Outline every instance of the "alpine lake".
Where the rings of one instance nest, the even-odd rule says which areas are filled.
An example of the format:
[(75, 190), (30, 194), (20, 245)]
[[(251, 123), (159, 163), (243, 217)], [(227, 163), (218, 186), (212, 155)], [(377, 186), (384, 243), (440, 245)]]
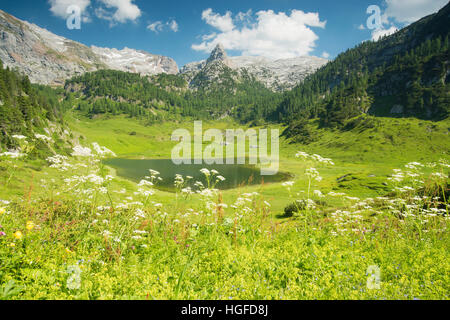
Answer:
[(188, 176), (192, 177), (186, 187), (192, 187), (196, 181), (201, 181), (206, 187), (206, 180), (205, 175), (199, 171), (204, 168), (218, 171), (221, 176), (225, 177), (226, 180), (217, 183), (216, 188), (220, 190), (225, 190), (237, 188), (243, 186), (258, 185), (268, 183), (277, 183), (285, 181), (292, 178), (292, 174), (280, 172), (274, 175), (261, 175), (261, 171), (257, 166), (251, 165), (229, 164), (215, 164), (211, 165), (201, 164), (185, 164), (177, 165), (173, 163), (171, 159), (136, 159), (114, 158), (105, 160), (104, 164), (115, 169), (118, 176), (137, 182), (150, 175), (149, 169), (158, 171), (162, 180), (155, 185), (157, 189), (169, 192), (175, 192), (174, 180), (176, 175), (179, 174), (185, 178)]

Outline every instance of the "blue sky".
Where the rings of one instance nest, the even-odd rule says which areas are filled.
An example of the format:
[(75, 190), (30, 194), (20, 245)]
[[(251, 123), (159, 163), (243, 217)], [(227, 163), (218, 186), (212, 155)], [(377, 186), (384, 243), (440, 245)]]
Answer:
[[(446, 4), (448, 0), (247, 0), (208, 1), (198, 0), (170, 1), (132, 0), (0, 0), (1, 9), (19, 18), (36, 24), (54, 33), (85, 44), (121, 49), (125, 47), (144, 50), (156, 54), (166, 55), (175, 59), (179, 66), (206, 58), (210, 49), (218, 42), (223, 43), (230, 55), (263, 55), (273, 58), (282, 58), (307, 54), (332, 58), (341, 52), (356, 45), (362, 41), (387, 33), (391, 33), (419, 18), (436, 11)], [(83, 19), (80, 30), (69, 30), (66, 25), (66, 7), (75, 3), (82, 11)], [(366, 12), (370, 4), (380, 7), (381, 25), (376, 31), (367, 29), (367, 20), (371, 15)]]

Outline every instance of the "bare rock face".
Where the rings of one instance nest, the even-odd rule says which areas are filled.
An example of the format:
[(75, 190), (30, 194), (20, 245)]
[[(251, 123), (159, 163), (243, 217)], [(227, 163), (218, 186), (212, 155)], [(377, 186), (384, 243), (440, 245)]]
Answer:
[(211, 53), (210, 58), (209, 56), (208, 62), (214, 61), (217, 60), (225, 61), (228, 58), (224, 48), (223, 45), (220, 44), (219, 43)]
[(172, 74), (178, 74), (178, 69), (177, 64), (170, 58), (158, 55), (154, 55), (144, 51), (138, 51), (133, 49), (125, 48), (121, 50), (105, 48), (101, 48), (93, 46), (92, 51), (98, 56), (102, 63), (108, 66), (109, 69), (117, 70), (134, 73), (139, 73), (143, 75), (151, 75), (163, 73)]
[(178, 74), (178, 67), (173, 59), (127, 48), (122, 50), (101, 48), (94, 47), (90, 48), (84, 45), (57, 35), (35, 25), (18, 19), (0, 10), (0, 58), (6, 66), (17, 69), (27, 75), (33, 83), (53, 85), (62, 85), (66, 79), (88, 72), (104, 69), (109, 69), (152, 75), (161, 73)]
[(197, 75), (214, 62), (219, 62), (239, 73), (246, 72), (262, 83), (268, 88), (277, 91), (281, 91), (291, 89), (299, 84), (309, 75), (313, 73), (329, 61), (325, 59), (311, 56), (298, 57), (289, 59), (283, 59), (275, 60), (263, 57), (249, 56), (228, 57), (222, 45), (220, 43), (212, 52), (209, 58), (203, 61), (190, 63), (184, 66), (180, 72), (188, 82), (191, 82)]
[(309, 75), (313, 73), (328, 62), (328, 60), (312, 56), (304, 56), (287, 59), (272, 60), (270, 59), (258, 57), (236, 57), (230, 58), (233, 64), (235, 69), (247, 69), (248, 72), (268, 87), (277, 91), (291, 89), (299, 84)]

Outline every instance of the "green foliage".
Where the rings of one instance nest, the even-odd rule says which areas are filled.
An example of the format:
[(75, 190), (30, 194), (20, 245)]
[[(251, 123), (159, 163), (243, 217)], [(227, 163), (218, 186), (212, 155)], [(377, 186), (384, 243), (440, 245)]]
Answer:
[(347, 131), (355, 130), (356, 129), (360, 132), (370, 129), (373, 129), (381, 125), (382, 121), (372, 116), (365, 115), (361, 115), (351, 119), (345, 122), (345, 124), (342, 129), (342, 130)]
[(49, 121), (58, 122), (62, 122), (61, 111), (55, 93), (49, 87), (38, 86), (32, 85), (27, 77), (21, 75), (17, 72), (4, 67), (0, 60), (0, 151), (3, 147), (8, 148), (16, 147), (17, 143), (11, 136), (16, 135), (33, 136), (35, 131), (39, 131), (46, 127)]
[[(371, 41), (365, 42), (341, 54), (334, 60), (306, 79), (304, 83), (288, 93), (273, 115), (280, 120), (290, 122), (300, 118), (320, 118), (322, 127), (342, 127), (350, 119), (361, 114), (371, 114), (379, 116), (398, 116), (390, 112), (395, 105), (401, 105), (400, 116), (411, 116), (419, 118), (440, 120), (448, 117), (450, 110), (448, 63), (450, 57), (448, 19), (450, 4), (438, 13), (423, 19), (391, 36), (382, 39), (376, 42)], [(386, 97), (393, 97), (386, 106)]]
[[(21, 199), (0, 204), (0, 299), (80, 299), (84, 300), (125, 299), (297, 299), (447, 299), (449, 278), (448, 220), (445, 216), (448, 204), (435, 197), (422, 198), (421, 190), (405, 189), (415, 178), (407, 179), (411, 164), (402, 175), (404, 181), (389, 184), (391, 189), (402, 187), (407, 191), (366, 200), (329, 193), (316, 201), (297, 200), (287, 211), (287, 216), (277, 217), (272, 214), (271, 200), (262, 193), (246, 193), (234, 189), (227, 201), (215, 192), (205, 192), (202, 196), (194, 195), (196, 200), (184, 201), (173, 193), (160, 202), (161, 192), (147, 194), (135, 184), (120, 185), (117, 177), (109, 178), (97, 161), (79, 159), (65, 159), (70, 170), (49, 169), (54, 179), (48, 180), (25, 201)], [(448, 174), (448, 162), (431, 166), (437, 175), (416, 171), (420, 179), (437, 186), (437, 195), (446, 187), (446, 177), (441, 170)], [(366, 270), (375, 265), (381, 272), (379, 289), (368, 286), (370, 275)], [(304, 191), (299, 185), (292, 185), (292, 190), (280, 189), (276, 194), (277, 199), (284, 193), (291, 193), (294, 197)], [(322, 199), (334, 201), (337, 197), (338, 204), (329, 208)]]
[(300, 119), (291, 123), (287, 129), (285, 129), (282, 135), (288, 139), (291, 139), (291, 143), (299, 143), (307, 145), (317, 140), (317, 136), (315, 134), (314, 130), (312, 129), (308, 120), (304, 118), (300, 118)]
[(9, 300), (18, 295), (23, 289), (23, 287), (19, 286), (17, 286), (14, 280), (10, 280), (0, 288), (0, 300)]
[(285, 207), (284, 212), (284, 218), (289, 218), (293, 216), (294, 216), (294, 214), (306, 209), (307, 207), (307, 202), (304, 200), (296, 200), (295, 202)]
[[(228, 116), (232, 116), (244, 122), (255, 119), (265, 119), (275, 108), (281, 96), (267, 89), (260, 83), (248, 77), (241, 81), (235, 81), (230, 75), (224, 74), (220, 84), (205, 85), (195, 91), (188, 90), (186, 81), (179, 76), (169, 75), (161, 75), (150, 77), (143, 77), (139, 75), (117, 71), (105, 70), (85, 74), (67, 81), (65, 87), (67, 104), (74, 104), (79, 111), (92, 117), (101, 114), (119, 115), (124, 114), (134, 118), (146, 119), (150, 124), (160, 120), (175, 120), (191, 116), (200, 119), (207, 119)], [(202, 82), (202, 75), (198, 75), (197, 81)]]

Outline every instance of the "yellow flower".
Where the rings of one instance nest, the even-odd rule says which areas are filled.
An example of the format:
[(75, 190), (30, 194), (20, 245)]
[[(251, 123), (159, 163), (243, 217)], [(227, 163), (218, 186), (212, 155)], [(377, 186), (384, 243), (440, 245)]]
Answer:
[(17, 231), (12, 235), (18, 240), (22, 239), (23, 235), (21, 231)]
[(10, 242), (9, 247), (15, 247), (15, 243), (11, 243)]
[(66, 248), (65, 249), (66, 253), (71, 254), (72, 252), (70, 249)]
[(0, 208), (0, 215), (4, 214), (6, 211), (6, 209), (1, 207)]
[(32, 221), (28, 221), (26, 224), (26, 228), (29, 232), (30, 231), (35, 227), (35, 225)]

